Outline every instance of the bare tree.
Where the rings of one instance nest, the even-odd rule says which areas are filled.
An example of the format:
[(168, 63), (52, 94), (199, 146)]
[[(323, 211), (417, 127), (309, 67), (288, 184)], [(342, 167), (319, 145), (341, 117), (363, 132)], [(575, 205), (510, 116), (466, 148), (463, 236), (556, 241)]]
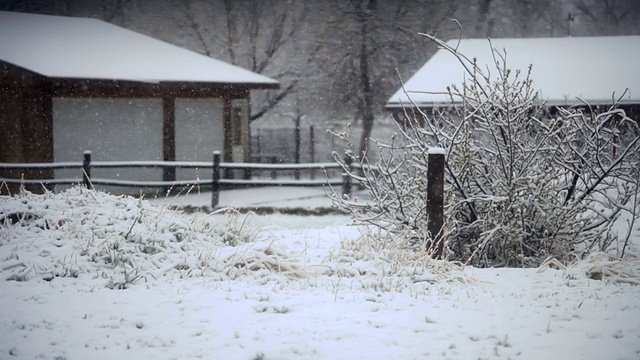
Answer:
[(319, 60), (324, 70), (333, 72), (330, 85), (331, 89), (329, 101), (344, 114), (350, 114), (363, 125), (358, 155), (365, 158), (376, 116), (382, 113), (385, 100), (399, 84), (398, 70), (406, 68), (405, 63), (410, 59), (415, 59), (417, 55), (411, 53), (416, 42), (418, 32), (431, 30), (437, 28), (440, 22), (453, 14), (458, 1), (412, 1), (408, 0), (388, 2), (373, 0), (351, 0), (347, 1), (334, 1), (327, 7), (328, 11), (325, 30), (321, 38), (324, 54)]
[(119, 18), (123, 18), (126, 9), (134, 0), (102, 0), (98, 2), (97, 10), (98, 9), (100, 18), (108, 22), (113, 22)]
[(198, 43), (201, 52), (209, 56), (219, 57), (246, 69), (278, 79), (284, 85), (278, 92), (271, 91), (257, 94), (253, 99), (254, 107), (250, 116), (251, 121), (257, 120), (276, 107), (288, 96), (294, 92), (304, 72), (302, 64), (308, 63), (310, 58), (317, 52), (317, 48), (310, 48), (298, 40), (298, 35), (304, 26), (308, 11), (306, 2), (293, 2), (281, 0), (254, 1), (244, 0), (192, 0), (182, 2), (182, 11), (188, 27)]
[(59, 0), (55, 1), (41, 0), (9, 0), (0, 2), (0, 10), (11, 11), (34, 13), (40, 13), (54, 15), (81, 16), (85, 16), (97, 18), (110, 22), (116, 22), (124, 18), (125, 12), (127, 8), (135, 0), (100, 0), (96, 1), (74, 0)]
[(55, 6), (50, 2), (45, 0), (6, 0), (1, 2), (0, 3), (0, 10), (5, 11), (25, 12), (40, 13), (38, 12), (46, 13), (50, 13)]
[[(475, 30), (476, 34), (481, 34), (483, 33), (482, 29), (485, 28), (484, 35), (488, 37), (492, 36), (492, 32), (494, 24), (494, 19), (489, 19), (489, 14), (491, 6), (493, 0), (479, 0), (478, 14), (476, 18)], [(486, 22), (486, 28), (484, 27)]]
[(640, 5), (637, 0), (573, 0), (572, 2), (577, 14), (581, 16), (588, 24), (588, 28), (600, 35), (621, 35), (637, 33), (640, 29)]
[(475, 4), (467, 7), (462, 7), (455, 17), (462, 23), (464, 37), (517, 37), (540, 36), (566, 36), (569, 31), (569, 24), (567, 18), (569, 11), (568, 0), (476, 0)]
[(564, 8), (562, 0), (509, 0), (507, 7), (511, 9), (512, 14), (512, 19), (515, 23), (514, 28), (518, 30), (519, 35), (525, 37), (534, 34), (541, 34), (548, 36), (567, 35), (569, 31), (569, 25), (566, 19), (568, 12)]

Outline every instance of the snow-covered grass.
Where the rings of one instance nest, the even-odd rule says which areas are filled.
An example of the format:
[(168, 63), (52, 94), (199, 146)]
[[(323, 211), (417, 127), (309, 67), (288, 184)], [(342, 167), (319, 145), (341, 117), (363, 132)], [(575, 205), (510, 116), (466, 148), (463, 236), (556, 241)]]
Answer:
[[(496, 359), (640, 359), (640, 289), (637, 285), (640, 263), (631, 255), (622, 262), (599, 253), (567, 268), (551, 259), (539, 269), (478, 269), (430, 259), (391, 238), (373, 242), (367, 228), (351, 226), (349, 218), (341, 215), (307, 216), (238, 214), (232, 211), (185, 214), (132, 197), (119, 197), (75, 187), (60, 194), (28, 195), (0, 198), (0, 359), (21, 359), (195, 359)], [(633, 245), (639, 243), (636, 231)]]

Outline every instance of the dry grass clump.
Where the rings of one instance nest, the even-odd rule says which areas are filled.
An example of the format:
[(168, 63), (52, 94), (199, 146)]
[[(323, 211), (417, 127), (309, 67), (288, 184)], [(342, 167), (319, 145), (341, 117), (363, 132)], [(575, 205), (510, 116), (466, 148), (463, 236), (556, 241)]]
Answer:
[(363, 226), (359, 237), (352, 239), (342, 238), (341, 247), (336, 253), (330, 253), (324, 267), (318, 270), (323, 274), (340, 278), (348, 278), (350, 282), (364, 289), (372, 289), (376, 291), (387, 291), (404, 292), (423, 291), (433, 285), (440, 285), (454, 283), (466, 284), (474, 281), (469, 276), (463, 273), (464, 264), (435, 259), (424, 249), (428, 248), (411, 237), (403, 237), (383, 231), (373, 227)]
[(564, 271), (572, 276), (585, 276), (591, 279), (603, 281), (610, 283), (619, 284), (640, 285), (640, 259), (630, 256), (624, 259), (616, 259), (603, 252), (595, 252), (589, 254), (583, 259), (576, 262), (568, 266), (565, 266), (555, 258), (549, 258), (543, 262), (539, 268), (541, 272), (549, 267)]
[(260, 249), (260, 246), (254, 246), (241, 253), (238, 253), (227, 260), (228, 267), (226, 273), (231, 278), (236, 278), (250, 272), (257, 272), (263, 270), (284, 275), (291, 279), (301, 279), (305, 278), (309, 275), (306, 270), (300, 266), (298, 260), (294, 257), (276, 248), (271, 243), (265, 248)]
[(109, 288), (124, 289), (134, 284), (167, 276), (194, 277), (206, 276), (219, 280), (234, 279), (240, 276), (251, 276), (251, 272), (263, 270), (298, 278), (304, 273), (291, 257), (271, 246), (266, 246), (260, 229), (249, 225), (252, 214), (241, 214), (231, 209), (226, 209), (202, 216), (186, 215), (163, 206), (155, 206), (146, 201), (126, 196), (115, 196), (97, 191), (76, 187), (60, 193), (47, 193), (40, 195), (25, 192), (13, 197), (1, 197), (0, 210), (0, 276), (8, 280), (23, 281), (39, 278), (50, 281), (56, 278), (90, 276), (100, 282), (103, 278)]
[(578, 267), (584, 269), (587, 276), (592, 279), (621, 284), (640, 285), (640, 259), (635, 258), (623, 259), (613, 259), (603, 252), (591, 253), (583, 260), (578, 263)]

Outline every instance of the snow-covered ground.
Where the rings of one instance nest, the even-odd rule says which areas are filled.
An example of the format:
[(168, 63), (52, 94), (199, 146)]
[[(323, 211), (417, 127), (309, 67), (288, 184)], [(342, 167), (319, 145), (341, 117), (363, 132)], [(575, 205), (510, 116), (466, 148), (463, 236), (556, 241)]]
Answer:
[[(223, 190), (219, 194), (219, 207), (240, 207), (244, 208), (259, 207), (286, 208), (298, 208), (311, 209), (320, 207), (325, 208), (331, 207), (331, 200), (325, 195), (331, 190), (327, 187), (295, 187), (275, 186), (266, 188), (262, 187), (256, 187), (240, 189)], [(151, 204), (162, 206), (174, 206), (181, 207), (185, 206), (200, 207), (211, 207), (211, 192), (201, 192), (194, 188), (181, 193), (150, 199)], [(334, 189), (340, 193), (342, 189), (338, 187)]]
[[(351, 225), (347, 216), (247, 215), (221, 212), (181, 214), (149, 202), (74, 188), (63, 193), (0, 198), (0, 359), (485, 359), (640, 359), (640, 293), (638, 260), (612, 261), (600, 253), (565, 269), (477, 269), (429, 260), (392, 243), (373, 243), (361, 240), (363, 229)], [(235, 192), (232, 199), (242, 206), (257, 201), (254, 193)], [(284, 200), (272, 199), (269, 203), (284, 201), (291, 205), (301, 200), (293, 197)], [(640, 243), (636, 231), (633, 245)]]

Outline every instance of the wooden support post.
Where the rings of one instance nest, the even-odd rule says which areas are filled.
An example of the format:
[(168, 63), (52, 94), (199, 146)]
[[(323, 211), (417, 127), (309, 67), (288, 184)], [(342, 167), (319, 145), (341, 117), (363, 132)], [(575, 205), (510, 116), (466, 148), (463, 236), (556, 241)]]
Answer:
[[(312, 124), (310, 127), (310, 134), (309, 132), (310, 139), (309, 143), (310, 149), (310, 161), (311, 163), (315, 163), (315, 140), (314, 127)], [(310, 173), (310, 177), (312, 180), (315, 179), (315, 170), (311, 168)]]
[(83, 159), (83, 183), (86, 187), (88, 189), (92, 189), (91, 176), (91, 158), (92, 154), (91, 151), (87, 150), (84, 152)]
[[(223, 100), (223, 129), (224, 133), (223, 142), (223, 156), (222, 161), (229, 163), (233, 162), (233, 142), (232, 133), (233, 129), (232, 120), (232, 100), (226, 96)], [(225, 169), (223, 176), (225, 179), (229, 179), (233, 178), (234, 171), (230, 169)]]
[(343, 188), (342, 195), (343, 193), (343, 198), (349, 198), (351, 197), (352, 189), (352, 179), (348, 172), (352, 172), (352, 159), (351, 154), (352, 153), (349, 152), (345, 153), (344, 161), (349, 171), (347, 172), (348, 171), (343, 172), (343, 176), (342, 183)]
[(219, 194), (220, 186), (219, 182), (220, 178), (220, 167), (219, 169), (221, 155), (219, 151), (214, 151), (213, 153), (212, 188), (212, 193), (211, 206), (213, 210), (219, 203)]
[(444, 148), (429, 148), (428, 156), (427, 177), (427, 212), (428, 232), (431, 239), (428, 250), (433, 252), (433, 257), (437, 259), (442, 259), (444, 252), (444, 238), (442, 232), (444, 219), (443, 215), (444, 205), (444, 175), (445, 155)]
[(260, 156), (262, 155), (261, 142), (261, 129), (259, 128), (257, 129), (256, 142), (256, 153), (259, 157)]
[[(301, 116), (297, 115), (295, 119), (294, 139), (295, 143), (295, 147), (294, 162), (297, 164), (301, 163), (300, 162), (300, 153), (301, 137), (300, 120)], [(298, 169), (294, 170), (294, 178), (297, 180), (301, 179), (300, 178), (300, 171), (301, 170)]]
[[(270, 177), (272, 179), (276, 179), (277, 175), (276, 170), (274, 169), (272, 169)], [(277, 157), (275, 156), (271, 156), (270, 159), (270, 163), (272, 164), (276, 164)]]
[[(175, 98), (171, 97), (163, 97), (163, 161), (176, 161), (175, 138)], [(163, 167), (163, 181), (176, 181), (176, 167)]]

